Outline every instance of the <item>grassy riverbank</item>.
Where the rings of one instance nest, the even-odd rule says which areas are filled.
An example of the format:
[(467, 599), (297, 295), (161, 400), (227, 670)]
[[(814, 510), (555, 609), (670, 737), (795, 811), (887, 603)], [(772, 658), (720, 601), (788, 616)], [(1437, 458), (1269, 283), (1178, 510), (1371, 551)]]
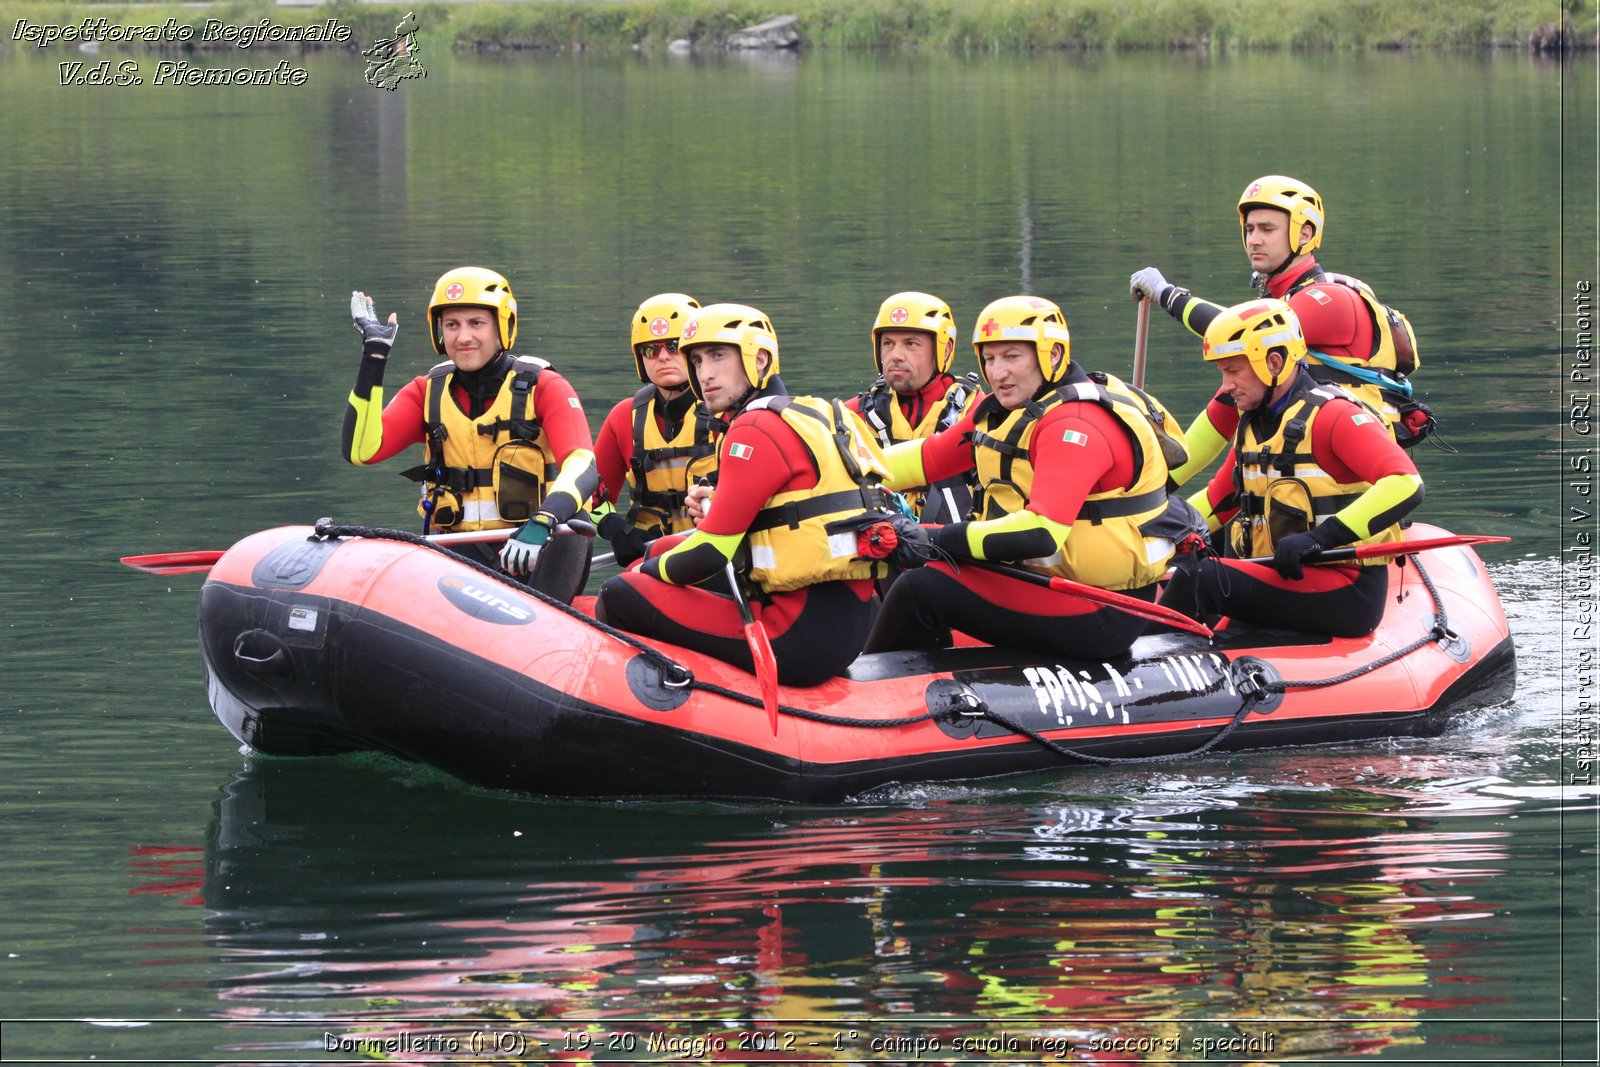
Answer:
[[(1594, 0), (1490, 0), (1479, 7), (1460, 0), (1167, 0), (637, 0), (530, 0), (500, 3), (400, 3), (384, 5), (338, 0), (312, 7), (280, 7), (268, 0), (226, 0), (202, 7), (168, 4), (24, 3), (7, 5), (4, 40), (9, 47), (34, 47), (16, 33), (19, 18), (36, 25), (74, 26), (89, 17), (125, 26), (179, 25), (195, 29), (189, 44), (158, 43), (134, 45), (147, 48), (237, 48), (236, 43), (200, 41), (208, 18), (234, 27), (267, 21), (278, 27), (313, 25), (334, 18), (354, 32), (342, 47), (362, 47), (391, 34), (401, 15), (414, 10), (426, 37), (465, 50), (665, 49), (671, 41), (687, 41), (699, 48), (716, 48), (733, 31), (782, 14), (794, 14), (804, 46), (826, 49), (873, 50), (933, 49), (968, 53), (1049, 50), (1192, 50), (1531, 49), (1534, 41), (1557, 30), (1562, 7), (1568, 8), (1576, 46), (1593, 48), (1598, 26)], [(264, 41), (255, 48), (300, 47)]]

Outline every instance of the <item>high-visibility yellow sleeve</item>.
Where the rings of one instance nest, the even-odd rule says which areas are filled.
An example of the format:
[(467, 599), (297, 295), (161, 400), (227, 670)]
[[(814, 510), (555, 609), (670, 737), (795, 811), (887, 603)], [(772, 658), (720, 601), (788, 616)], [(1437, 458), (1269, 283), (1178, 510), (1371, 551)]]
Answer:
[(1210, 421), (1206, 411), (1202, 410), (1185, 431), (1185, 442), (1189, 457), (1184, 465), (1169, 473), (1176, 485), (1182, 485), (1207, 468), (1222, 452), (1229, 442)]
[(349, 394), (348, 403), (354, 414), (354, 427), (349, 442), (346, 458), (354, 465), (366, 465), (382, 446), (383, 434), (382, 414), (384, 393), (381, 385), (371, 386), (369, 394), (364, 400), (353, 391)]

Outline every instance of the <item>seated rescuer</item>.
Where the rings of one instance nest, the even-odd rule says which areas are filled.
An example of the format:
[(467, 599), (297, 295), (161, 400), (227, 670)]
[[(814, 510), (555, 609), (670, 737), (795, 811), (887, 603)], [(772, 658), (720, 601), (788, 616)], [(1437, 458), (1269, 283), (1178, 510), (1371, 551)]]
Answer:
[(940, 648), (949, 644), (953, 627), (991, 644), (1065, 656), (1110, 658), (1126, 651), (1146, 623), (1131, 615), (975, 565), (965, 561), (1013, 561), (1032, 571), (1152, 600), (1182, 528), (1169, 529), (1168, 461), (1151, 413), (1158, 410), (1167, 435), (1177, 431), (1160, 405), (1111, 376), (1087, 373), (1071, 358), (1068, 327), (1058, 305), (1032, 296), (1010, 296), (991, 303), (978, 317), (973, 343), (990, 394), (950, 429), (888, 450), (890, 486), (928, 484), (975, 467), (978, 487), (973, 520), (934, 528), (931, 542), (952, 559), (902, 574), (889, 590), (866, 651)]
[[(891, 295), (880, 307), (871, 332), (878, 377), (870, 387), (845, 405), (863, 418), (884, 448), (906, 441), (925, 438), (956, 423), (982, 395), (978, 374), (970, 372), (959, 380), (952, 372), (958, 331), (949, 305), (938, 297), (918, 292), (904, 292)], [(972, 495), (968, 477), (958, 476), (931, 487), (911, 487), (904, 494), (925, 523), (957, 522), (970, 511)]]
[[(1181, 556), (1161, 603), (1208, 622), (1222, 616), (1260, 625), (1345, 637), (1368, 635), (1380, 622), (1388, 581), (1388, 559), (1371, 560), (1365, 565), (1304, 567), (1305, 558), (1319, 550), (1349, 544), (1379, 544), (1401, 540), (1400, 519), (1423, 501), (1424, 485), (1409, 457), (1386, 433), (1379, 418), (1338, 388), (1318, 384), (1305, 365), (1305, 344), (1295, 314), (1283, 300), (1259, 300), (1229, 308), (1212, 320), (1204, 339), (1204, 357), (1222, 372), (1223, 390), (1242, 415), (1234, 446), (1208, 485), (1190, 498), (1214, 531), (1226, 525), (1224, 548), (1228, 558)], [(1271, 557), (1270, 566), (1245, 562), (1248, 557)]]
[[(1323, 271), (1313, 254), (1322, 242), (1325, 226), (1323, 200), (1312, 187), (1294, 178), (1268, 174), (1248, 184), (1237, 204), (1242, 239), (1261, 297), (1285, 299), (1299, 318), (1308, 349), (1307, 370), (1320, 382), (1340, 385), (1381, 415), (1391, 434), (1407, 449), (1431, 434), (1436, 428), (1430, 408), (1412, 399), (1413, 388), (1407, 377), (1419, 364), (1414, 332), (1405, 316), (1378, 301), (1369, 285), (1351, 276)], [(1186, 430), (1191, 460), (1173, 472), (1176, 484), (1183, 484), (1206, 467), (1224, 450), (1238, 426), (1239, 413), (1221, 391)], [(1188, 290), (1168, 283), (1157, 268), (1145, 267), (1129, 279), (1132, 296), (1152, 299), (1199, 337), (1224, 308), (1192, 295)]]
[[(498, 558), (509, 574), (532, 574), (535, 588), (569, 601), (587, 579), (588, 537), (549, 538), (554, 528), (571, 520), (588, 521), (581, 508), (597, 488), (592, 440), (581, 405), (570, 384), (544, 360), (511, 354), (517, 332), (517, 302), (505, 277), (479, 266), (446, 271), (437, 281), (427, 310), (433, 348), (449, 358), (405, 384), (384, 407), (382, 382), (387, 358), (398, 328), (395, 314), (378, 323), (366, 293), (352, 294), (352, 315), (363, 338), (363, 357), (343, 421), (342, 440), (345, 457), (359, 467), (379, 463), (421, 441), (426, 463), (403, 473), (421, 483), (422, 532), (514, 528), (518, 531), (503, 547), (471, 545), (486, 562)], [(544, 564), (534, 568), (547, 541)]]
[(595, 613), (603, 622), (709, 654), (749, 670), (754, 668), (734, 601), (707, 588), (733, 559), (742, 587), (751, 589), (778, 662), (779, 681), (791, 685), (816, 685), (842, 672), (859, 653), (875, 612), (873, 582), (888, 572), (884, 562), (859, 556), (856, 529), (889, 509), (889, 494), (876, 485), (882, 460), (865, 425), (837, 401), (788, 396), (780, 381), (777, 336), (765, 314), (749, 306), (723, 303), (701, 308), (685, 327), (681, 342), (689, 363), (691, 388), (713, 414), (730, 421), (721, 442), (716, 493), (696, 531), (686, 537), (658, 539), (640, 566), (606, 582), (600, 591)]
[[(692, 530), (695, 522), (685, 508), (688, 487), (716, 470), (716, 437), (713, 419), (690, 390), (687, 366), (679, 349), (683, 328), (700, 303), (682, 293), (663, 293), (642, 302), (631, 322), (632, 352), (640, 381), (645, 384), (630, 398), (617, 403), (606, 418), (596, 441), (596, 457), (600, 481), (599, 504), (594, 513), (601, 534), (611, 543), (618, 563), (624, 566), (643, 556), (647, 543), (664, 535)], [(629, 486), (630, 506), (624, 514), (615, 511), (624, 482)]]

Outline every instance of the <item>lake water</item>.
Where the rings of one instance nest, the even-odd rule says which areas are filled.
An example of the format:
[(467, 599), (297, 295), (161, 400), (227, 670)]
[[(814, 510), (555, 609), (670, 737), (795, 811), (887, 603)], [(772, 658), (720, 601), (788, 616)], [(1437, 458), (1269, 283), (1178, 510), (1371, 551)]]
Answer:
[[(365, 85), (356, 55), (292, 56), (308, 73), (301, 87), (61, 86), (58, 51), (0, 51), (0, 351), (22, 393), (1, 422), (10, 460), (0, 721), (0, 1011), (5, 1059), (264, 1063), (360, 1059), (1036, 1062), (1088, 1063), (1393, 1059), (1438, 1063), (1589, 1063), (1596, 1055), (1596, 792), (1582, 771), (1593, 749), (1593, 566), (1577, 551), (1594, 530), (1573, 460), (1592, 455), (1571, 411), (1581, 284), (1595, 282), (1595, 60), (1564, 67), (1519, 56), (1189, 56), (648, 58), (423, 56), (429, 76), (388, 93)], [(1062, 302), (1080, 363), (1125, 372), (1135, 323), (1126, 277), (1145, 264), (1223, 304), (1248, 296), (1233, 202), (1250, 177), (1283, 170), (1315, 183), (1329, 204), (1325, 264), (1364, 277), (1416, 324), (1425, 365), (1416, 380), (1458, 453), (1421, 452), (1429, 522), (1516, 539), (1486, 552), (1519, 645), (1518, 694), (1426, 741), (1209, 757), (1163, 768), (1071, 768), (1016, 780), (886, 792), (836, 807), (541, 800), (493, 795), (388, 759), (277, 760), (242, 753), (207, 709), (193, 622), (199, 578), (152, 578), (118, 566), (121, 554), (224, 547), (248, 531), (316, 519), (411, 527), (410, 483), (340, 461), (337, 429), (360, 349), (346, 312), (352, 287), (402, 316), (391, 387), (433, 363), (422, 317), (433, 278), (461, 262), (502, 269), (522, 303), (521, 351), (552, 359), (586, 398), (591, 424), (635, 385), (624, 320), (641, 298), (665, 289), (762, 306), (778, 325), (785, 378), (800, 391), (847, 395), (870, 377), (870, 316), (891, 291), (925, 288), (954, 304), (964, 337), (983, 302), (1024, 289)], [(1214, 385), (1187, 334), (1158, 313), (1151, 332), (1150, 386), (1187, 419)]]

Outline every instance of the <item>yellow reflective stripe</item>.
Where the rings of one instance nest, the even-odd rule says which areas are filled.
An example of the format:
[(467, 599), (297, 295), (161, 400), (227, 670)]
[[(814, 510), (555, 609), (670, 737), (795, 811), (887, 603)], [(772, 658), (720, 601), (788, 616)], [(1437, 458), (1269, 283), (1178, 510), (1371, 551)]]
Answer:
[(1418, 474), (1391, 474), (1381, 479), (1334, 516), (1363, 540), (1378, 532), (1372, 528), (1373, 521), (1378, 515), (1392, 514), (1392, 510), (1414, 498), (1420, 499), (1423, 492), (1423, 482)]
[(968, 551), (974, 558), (983, 559), (992, 558), (984, 554), (983, 543), (988, 537), (1013, 533), (1020, 533), (1043, 529), (1051, 535), (1054, 545), (1054, 557), (1039, 557), (1047, 560), (1059, 556), (1072, 527), (1041, 515), (1025, 508), (994, 519), (972, 522), (967, 525), (966, 534)]
[(583, 506), (587, 498), (578, 488), (580, 481), (586, 473), (598, 472), (594, 454), (590, 449), (574, 449), (563, 462), (556, 478), (550, 485), (539, 510), (554, 512), (550, 507), (550, 498), (558, 494), (563, 494), (571, 501), (572, 509), (568, 514), (576, 514)]
[(1187, 498), (1189, 502), (1203, 518), (1209, 532), (1214, 532), (1222, 527), (1222, 523), (1216, 514), (1209, 498), (1207, 486), (1202, 488)]
[(897, 490), (921, 487), (927, 484), (922, 454), (922, 448), (926, 438), (902, 442), (884, 450), (883, 454), (888, 470), (888, 477), (884, 483), (887, 488)]
[(356, 416), (355, 426), (351, 444), (352, 454), (347, 457), (353, 465), (366, 465), (382, 446), (383, 431), (382, 426), (383, 386), (372, 386), (368, 399), (363, 400), (352, 391), (348, 397), (348, 401)]
[(1208, 418), (1206, 411), (1202, 410), (1185, 432), (1185, 442), (1190, 457), (1184, 465), (1170, 472), (1175, 484), (1181, 485), (1207, 468), (1229, 443)]
[(742, 533), (723, 535), (709, 535), (698, 529), (679, 544), (661, 555), (655, 572), (658, 577), (669, 584), (675, 584), (670, 577), (672, 557), (689, 552), (700, 546), (710, 545), (727, 560), (731, 559), (746, 535)]

